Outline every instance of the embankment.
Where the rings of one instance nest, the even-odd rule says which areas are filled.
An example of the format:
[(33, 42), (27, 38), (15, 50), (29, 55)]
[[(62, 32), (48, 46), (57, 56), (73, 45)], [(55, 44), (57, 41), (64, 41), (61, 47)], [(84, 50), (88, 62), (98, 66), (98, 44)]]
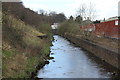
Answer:
[(96, 56), (100, 58), (102, 60), (113, 66), (115, 68), (120, 69), (119, 64), (120, 54), (110, 50), (110, 49), (103, 48), (103, 47), (88, 40), (84, 40), (76, 37), (75, 36), (71, 36), (67, 34), (68, 35), (64, 35), (65, 39), (66, 38), (77, 46), (81, 46), (79, 47), (83, 48), (88, 51), (92, 53)]
[(50, 47), (51, 43), (49, 36), (43, 39), (42, 39), (37, 36), (42, 36), (46, 35), (40, 32), (35, 28), (30, 25), (26, 24), (22, 21), (16, 18), (12, 15), (9, 15), (3, 14), (3, 20), (2, 39), (2, 60), (3, 58), (2, 71), (3, 69), (2, 76), (4, 78), (33, 78), (36, 74), (35, 75), (36, 69), (41, 68), (44, 66), (45, 62), (49, 56), (50, 51)]

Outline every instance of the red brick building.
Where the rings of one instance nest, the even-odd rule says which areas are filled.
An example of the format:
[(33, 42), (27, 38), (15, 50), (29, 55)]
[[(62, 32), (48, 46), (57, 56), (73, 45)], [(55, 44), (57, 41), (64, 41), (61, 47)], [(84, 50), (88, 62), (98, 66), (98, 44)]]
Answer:
[(93, 34), (97, 36), (101, 36), (106, 37), (119, 39), (118, 38), (120, 39), (120, 27), (119, 23), (120, 25), (120, 20), (118, 18), (114, 17), (115, 18), (108, 18), (110, 19), (104, 22), (92, 24), (86, 25), (88, 26), (84, 26), (81, 28), (85, 31), (89, 31), (87, 32), (91, 31), (92, 33)]
[(111, 38), (120, 38), (119, 31), (120, 33), (120, 26), (118, 24), (120, 20), (116, 19), (114, 20), (112, 20), (100, 23), (95, 24), (95, 29), (94, 33), (97, 35), (103, 36)]

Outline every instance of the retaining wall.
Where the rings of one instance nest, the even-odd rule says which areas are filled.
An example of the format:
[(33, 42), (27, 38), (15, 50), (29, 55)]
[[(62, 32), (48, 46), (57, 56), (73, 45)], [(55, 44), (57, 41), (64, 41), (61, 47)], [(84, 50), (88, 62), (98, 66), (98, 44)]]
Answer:
[(104, 48), (98, 45), (87, 40), (82, 40), (84, 39), (77, 38), (73, 36), (67, 35), (64, 36), (64, 37), (71, 41), (71, 42), (76, 44), (76, 45), (81, 47), (82, 48), (83, 48), (88, 51), (92, 53), (96, 56), (100, 58), (102, 60), (103, 60), (114, 67), (120, 70), (119, 61), (120, 63), (119, 58), (120, 60), (120, 54), (112, 51)]

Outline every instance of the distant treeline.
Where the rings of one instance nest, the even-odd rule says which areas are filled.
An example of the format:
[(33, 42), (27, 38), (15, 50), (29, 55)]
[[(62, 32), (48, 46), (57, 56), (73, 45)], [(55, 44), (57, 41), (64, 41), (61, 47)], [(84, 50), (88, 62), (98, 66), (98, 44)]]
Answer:
[[(49, 59), (50, 59), (49, 54), (50, 56), (50, 46), (52, 45), (51, 41), (53, 38), (52, 39), (51, 27), (50, 25), (55, 22), (62, 22), (66, 19), (65, 15), (61, 13), (57, 14), (53, 12), (52, 12), (48, 14), (43, 13), (43, 10), (40, 14), (40, 12), (35, 12), (27, 8), (25, 8), (23, 4), (18, 2), (7, 2), (2, 4), (3, 15), (2, 18), (2, 54), (3, 60), (2, 77), (5, 78), (32, 78), (36, 76), (37, 75), (37, 71), (38, 69), (40, 70), (45, 64), (48, 58)], [(41, 38), (38, 36), (46, 36), (45, 38)]]
[(65, 21), (66, 19), (66, 15), (65, 17), (64, 13), (60, 13), (58, 14), (54, 12), (50, 12), (49, 14), (45, 14), (42, 12), (38, 14), (38, 12), (35, 12), (29, 9), (30, 8), (25, 8), (22, 2), (5, 2), (1, 5), (4, 5), (2, 6), (3, 8), (2, 7), (4, 13), (5, 12), (10, 14), (14, 14), (15, 17), (21, 20), (26, 23), (35, 27), (40, 27), (40, 24), (49, 23), (50, 24), (60, 22), (58, 23)]

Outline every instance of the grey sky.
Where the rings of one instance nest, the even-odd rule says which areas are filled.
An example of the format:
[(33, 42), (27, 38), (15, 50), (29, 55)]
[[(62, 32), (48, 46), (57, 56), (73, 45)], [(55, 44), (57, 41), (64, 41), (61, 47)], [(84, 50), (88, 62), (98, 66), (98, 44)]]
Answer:
[(42, 9), (48, 11), (56, 11), (58, 13), (62, 12), (65, 13), (66, 16), (69, 17), (71, 15), (75, 16), (78, 8), (79, 8), (80, 4), (82, 3), (89, 4), (90, 2), (95, 5), (96, 12), (97, 16), (96, 19), (100, 19), (107, 18), (111, 17), (118, 16), (118, 3), (120, 0), (22, 0), (25, 6), (28, 7), (33, 10), (36, 11), (40, 9)]

